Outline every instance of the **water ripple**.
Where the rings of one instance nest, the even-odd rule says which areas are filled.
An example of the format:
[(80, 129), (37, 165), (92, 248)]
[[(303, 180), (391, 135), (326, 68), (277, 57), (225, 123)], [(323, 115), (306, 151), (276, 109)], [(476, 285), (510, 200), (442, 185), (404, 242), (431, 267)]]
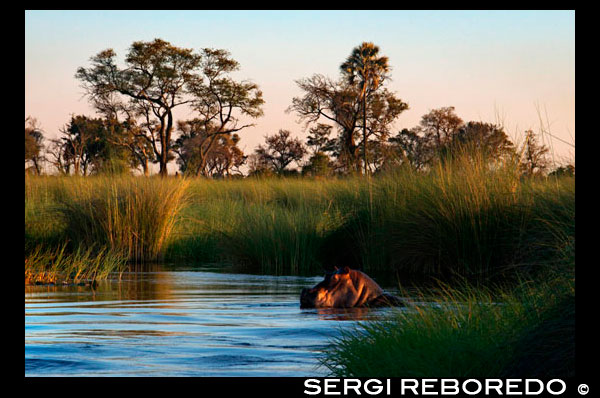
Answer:
[(300, 310), (298, 300), (301, 289), (315, 284), (320, 278), (264, 276), (185, 271), (127, 274), (121, 283), (106, 280), (94, 290), (83, 287), (59, 286), (49, 287), (43, 286), (25, 287), (25, 376), (244, 376), (324, 376), (324, 370), (319, 368), (316, 355), (340, 329), (355, 324), (358, 320), (379, 315), (380, 310), (368, 312)]

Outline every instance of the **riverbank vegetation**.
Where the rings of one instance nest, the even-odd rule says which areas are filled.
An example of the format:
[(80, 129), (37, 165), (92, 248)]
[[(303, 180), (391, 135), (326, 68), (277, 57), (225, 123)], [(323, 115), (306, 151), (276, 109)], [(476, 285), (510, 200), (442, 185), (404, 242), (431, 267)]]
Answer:
[(228, 263), (245, 272), (315, 275), (335, 265), (346, 265), (408, 285), (426, 278), (447, 281), (465, 280), (464, 284), (442, 283), (441, 288), (411, 292), (409, 306), (388, 319), (364, 324), (333, 341), (321, 362), (337, 376), (457, 376), (490, 377), (499, 375), (572, 376), (574, 352), (574, 214), (575, 179), (570, 176), (524, 177), (508, 164), (488, 168), (482, 159), (465, 154), (436, 163), (426, 174), (403, 167), (368, 179), (360, 177), (332, 179), (290, 178), (249, 178), (241, 180), (216, 180), (176, 178), (27, 176), (25, 187), (26, 283), (58, 282), (60, 275), (74, 283), (102, 278), (125, 269), (125, 258), (131, 263), (154, 261), (196, 263)]
[[(480, 180), (476, 190), (457, 189), (444, 184), (435, 188), (440, 200), (434, 200), (432, 195), (423, 195), (418, 203), (423, 207), (412, 207), (410, 212), (394, 218), (389, 246), (391, 255), (402, 270), (402, 260), (406, 261), (412, 274), (419, 265), (420, 271), (460, 278), (439, 278), (436, 285), (403, 292), (408, 305), (384, 320), (363, 323), (353, 329), (342, 331), (320, 357), (321, 364), (333, 375), (347, 377), (507, 377), (566, 378), (575, 375), (575, 221), (574, 178), (544, 180), (519, 180), (515, 188), (500, 195), (498, 179)], [(455, 200), (444, 202), (442, 194), (451, 193)], [(469, 178), (464, 175), (459, 186), (467, 187)], [(445, 172), (443, 181), (451, 181), (452, 177)], [(478, 278), (462, 279), (473, 272)]]
[[(228, 51), (206, 48), (194, 52), (157, 39), (151, 42), (133, 42), (125, 59), (126, 68), (119, 68), (114, 50), (101, 51), (75, 73), (99, 117), (73, 115), (57, 138), (44, 143), (44, 133), (33, 117), (25, 121), (25, 283), (96, 280), (122, 271), (125, 266), (163, 262), (228, 264), (243, 272), (314, 275), (337, 266), (356, 267), (377, 278), (430, 287), (433, 280), (443, 281), (439, 290), (423, 290), (419, 298), (393, 318), (366, 324), (334, 341), (321, 361), (335, 376), (444, 376), (553, 375), (552, 368), (562, 376), (571, 375), (574, 301), (575, 192), (574, 161), (551, 168), (550, 151), (529, 128), (522, 143), (512, 143), (500, 122), (463, 121), (452, 106), (429, 110), (412, 129), (395, 130), (394, 122), (410, 106), (388, 88), (390, 65), (374, 43), (361, 43), (342, 64), (338, 79), (316, 74), (296, 81), (301, 93), (288, 106), (305, 125), (308, 135), (305, 143), (288, 131), (266, 132), (265, 143), (246, 156), (238, 145), (251, 121), (263, 115), (264, 99), (258, 85), (231, 77), (241, 68)], [(172, 109), (188, 107), (193, 119), (175, 121)], [(177, 176), (168, 176), (168, 166), (174, 159), (178, 166)], [(58, 175), (43, 175), (44, 166), (49, 164)], [(150, 164), (158, 163), (159, 175), (151, 176)], [(557, 138), (542, 126), (540, 137)]]
[(334, 266), (347, 265), (373, 273), (419, 277), (447, 278), (453, 275), (491, 279), (513, 275), (516, 269), (533, 273), (546, 270), (544, 265), (556, 258), (557, 246), (574, 238), (574, 177), (522, 178), (509, 163), (492, 168), (483, 160), (466, 154), (437, 163), (427, 174), (403, 167), (368, 179), (357, 177), (321, 180), (305, 178), (250, 178), (242, 180), (216, 180), (173, 178), (28, 176), (26, 180), (25, 203), (26, 241), (51, 246), (68, 241), (71, 248), (99, 245), (118, 252), (133, 262), (157, 261), (234, 264), (248, 271), (281, 274), (317, 274)]
[(92, 247), (84, 250), (80, 246), (72, 252), (66, 251), (66, 244), (54, 249), (38, 246), (31, 248), (26, 247), (25, 266), (25, 285), (41, 284), (46, 285), (74, 284), (79, 285), (95, 285), (97, 281), (105, 279), (112, 273), (120, 275), (127, 269), (125, 258), (113, 251), (103, 248), (96, 250)]
[(332, 375), (346, 377), (489, 377), (565, 378), (575, 376), (575, 300), (574, 277), (574, 247), (564, 247), (562, 264), (547, 268), (548, 275), (530, 280), (523, 279), (515, 286), (501, 286), (487, 287), (464, 284), (450, 286), (442, 283), (436, 289), (422, 289), (417, 293), (411, 290), (407, 307), (384, 319), (362, 323), (354, 329), (343, 330), (320, 356), (320, 362)]

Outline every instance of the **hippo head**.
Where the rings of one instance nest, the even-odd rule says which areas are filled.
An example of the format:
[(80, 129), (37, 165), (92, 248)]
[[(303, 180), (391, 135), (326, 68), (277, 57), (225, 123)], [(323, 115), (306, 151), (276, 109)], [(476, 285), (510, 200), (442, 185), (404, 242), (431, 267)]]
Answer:
[(336, 267), (334, 272), (326, 273), (324, 280), (312, 288), (310, 289), (304, 288), (301, 292), (300, 300), (301, 308), (313, 308), (336, 307), (335, 302), (336, 298), (334, 292), (338, 290), (341, 285), (351, 282), (349, 277), (350, 273), (350, 269), (346, 267), (339, 269)]

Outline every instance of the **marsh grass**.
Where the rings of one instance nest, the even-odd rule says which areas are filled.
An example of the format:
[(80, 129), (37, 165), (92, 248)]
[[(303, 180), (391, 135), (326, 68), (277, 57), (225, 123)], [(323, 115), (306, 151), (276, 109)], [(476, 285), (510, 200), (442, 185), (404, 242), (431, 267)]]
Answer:
[(124, 255), (128, 259), (135, 262), (154, 261), (162, 257), (165, 244), (173, 230), (186, 199), (185, 193), (188, 183), (184, 180), (170, 180), (154, 178), (114, 177), (64, 178), (56, 193), (57, 208), (65, 221), (64, 235), (71, 241), (84, 247), (105, 246)]
[(41, 246), (36, 246), (25, 252), (25, 285), (32, 284), (91, 283), (108, 278), (113, 273), (120, 275), (127, 267), (125, 258), (120, 254), (104, 248), (96, 249), (92, 247), (86, 249), (79, 247), (71, 253), (66, 250), (67, 244), (51, 249)]
[(356, 202), (362, 205), (347, 213), (341, 227), (326, 234), (324, 244), (324, 256), (330, 263), (341, 263), (350, 261), (366, 270), (374, 271), (395, 270), (402, 275), (430, 275), (438, 277), (457, 275), (491, 279), (514, 273), (516, 268), (532, 270), (541, 258), (552, 258), (554, 251), (553, 246), (566, 235), (574, 236), (574, 178), (520, 179), (511, 160), (489, 167), (490, 162), (476, 155), (467, 153), (436, 164), (429, 173), (418, 173), (409, 169), (401, 169), (373, 179), (373, 198), (371, 207), (364, 200)]
[(422, 290), (407, 307), (390, 318), (362, 324), (358, 329), (342, 331), (320, 360), (334, 376), (357, 377), (486, 377), (539, 375), (568, 376), (573, 372), (575, 211), (575, 178), (520, 178), (515, 160), (491, 161), (482, 154), (468, 150), (434, 164), (427, 173), (402, 167), (368, 179), (354, 177), (323, 180), (274, 178), (221, 181), (124, 177), (119, 178), (27, 177), (25, 191), (25, 224), (26, 244), (61, 248), (54, 251), (39, 250), (26, 258), (26, 277), (35, 282), (36, 278), (51, 280), (56, 273), (97, 278), (120, 267), (121, 262), (111, 259), (114, 253), (131, 261), (144, 262), (156, 260), (237, 264), (242, 270), (274, 274), (317, 274), (336, 265), (348, 265), (371, 274), (398, 276), (402, 282), (424, 276), (450, 281), (452, 277), (465, 282), (451, 287), (442, 283), (436, 291)]
[(236, 264), (247, 271), (280, 274), (301, 274), (321, 272), (321, 265), (317, 256), (324, 232), (335, 225), (341, 214), (327, 190), (332, 185), (338, 185), (335, 181), (322, 184), (310, 180), (253, 179), (241, 181), (212, 181), (200, 180), (192, 182), (189, 191), (193, 198), (190, 204), (183, 211), (182, 223), (170, 243), (167, 253), (168, 259), (203, 262), (224, 262)]
[(319, 361), (332, 375), (346, 377), (513, 377), (562, 378), (575, 376), (575, 249), (574, 226), (572, 210), (549, 199), (546, 205), (536, 207), (535, 227), (541, 229), (532, 235), (540, 241), (527, 240), (535, 254), (529, 254), (530, 267), (518, 267), (511, 282), (475, 283), (465, 278), (458, 283), (438, 282), (437, 288), (424, 288), (409, 291), (404, 289), (402, 295), (407, 298), (407, 306), (382, 319), (361, 323), (356, 328), (340, 331), (339, 337), (332, 339), (329, 346), (322, 354)]
[(361, 323), (357, 328), (341, 331), (320, 358), (321, 364), (335, 377), (568, 377), (574, 374), (574, 309), (575, 193), (574, 178), (519, 178), (511, 161), (486, 168), (481, 158), (469, 154), (439, 163), (426, 175), (409, 170), (395, 171), (374, 180), (372, 209), (364, 206), (346, 218), (342, 226), (325, 237), (329, 246), (373, 269), (395, 269), (409, 281), (419, 275), (429, 275), (445, 281), (435, 290), (422, 288), (417, 294), (411, 291), (403, 294), (413, 298), (407, 307), (384, 319)]
[(159, 260), (193, 263), (228, 263), (259, 272), (282, 274), (312, 274), (341, 265), (360, 268), (368, 273), (399, 275), (406, 277), (432, 276), (442, 278), (455, 275), (494, 279), (523, 270), (534, 272), (544, 271), (544, 260), (554, 261), (556, 242), (566, 242), (565, 236), (574, 236), (574, 177), (520, 179), (517, 165), (511, 158), (501, 162), (466, 150), (437, 163), (427, 172), (417, 172), (405, 166), (368, 179), (357, 177), (322, 179), (277, 178), (230, 180), (93, 177), (26, 177), (25, 207), (26, 241), (56, 245), (66, 240), (83, 245), (99, 244), (121, 251), (131, 260), (143, 262)]
[(559, 287), (554, 283), (541, 283), (536, 286), (525, 284), (514, 290), (465, 285), (449, 287), (443, 285), (435, 291), (423, 290), (416, 294), (411, 291), (412, 299), (409, 305), (388, 318), (362, 323), (356, 328), (342, 330), (320, 357), (320, 364), (336, 377), (479, 377), (569, 377), (574, 375), (574, 295), (571, 284), (562, 282)]
[(288, 273), (299, 274), (321, 272), (315, 257), (321, 236), (322, 230), (326, 227), (327, 219), (319, 209), (314, 209), (307, 206), (298, 207), (293, 210), (286, 206), (277, 206), (273, 207), (259, 204), (250, 204), (240, 209), (238, 222), (232, 230), (223, 233), (224, 240), (227, 252), (233, 259), (244, 264), (251, 270), (277, 274)]

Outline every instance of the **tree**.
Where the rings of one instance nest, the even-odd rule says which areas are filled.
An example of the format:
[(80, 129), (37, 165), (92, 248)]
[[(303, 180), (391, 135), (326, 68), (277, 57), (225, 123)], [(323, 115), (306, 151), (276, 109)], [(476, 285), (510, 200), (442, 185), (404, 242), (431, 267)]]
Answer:
[(437, 158), (444, 158), (454, 151), (455, 138), (464, 124), (463, 120), (456, 115), (454, 106), (450, 106), (431, 110), (426, 114), (422, 116), (418, 126), (416, 126), (410, 130), (410, 134), (404, 134), (403, 138), (406, 144), (414, 145), (412, 149), (421, 152), (417, 154), (412, 153), (413, 159), (419, 164), (419, 168), (423, 168)]
[(257, 153), (253, 153), (247, 157), (248, 171), (248, 177), (269, 177), (273, 175), (273, 171), (270, 162), (266, 159)]
[(192, 106), (195, 111), (199, 113), (200, 117), (180, 123), (180, 129), (189, 129), (194, 138), (187, 145), (195, 144), (194, 157), (197, 163), (196, 175), (204, 171), (213, 151), (219, 146), (219, 142), (228, 142), (236, 133), (255, 124), (240, 124), (240, 116), (246, 116), (252, 118), (257, 118), (263, 115), (262, 106), (264, 102), (260, 88), (254, 83), (246, 81), (237, 82), (226, 75), (239, 69), (239, 63), (232, 59), (226, 50), (203, 49), (201, 67), (206, 81), (197, 81), (192, 85), (190, 90), (194, 96)]
[(46, 148), (46, 160), (55, 167), (59, 174), (64, 175), (69, 175), (72, 163), (72, 157), (67, 149), (67, 145), (63, 140), (59, 139), (51, 139), (49, 144)]
[(307, 137), (307, 146), (311, 147), (313, 153), (324, 152), (331, 152), (335, 151), (336, 141), (329, 138), (333, 127), (330, 125), (319, 123), (317, 125), (309, 130), (309, 134)]
[(126, 97), (131, 104), (143, 107), (148, 117), (152, 116), (153, 120), (150, 124), (157, 129), (152, 130), (148, 137), (160, 166), (160, 174), (166, 177), (168, 159), (170, 154), (171, 136), (174, 124), (173, 109), (190, 101), (183, 98), (190, 83), (200, 77), (195, 73), (200, 63), (200, 57), (191, 50), (176, 47), (160, 39), (149, 42), (138, 41), (133, 43), (125, 60), (127, 68), (119, 69), (115, 63), (115, 52), (111, 49), (105, 50), (91, 58), (92, 66), (88, 68), (79, 67), (75, 76), (82, 81), (88, 95), (93, 102), (102, 103), (116, 93)]
[(293, 161), (299, 162), (303, 158), (306, 153), (306, 149), (300, 140), (296, 138), (291, 138), (291, 133), (287, 130), (280, 129), (277, 133), (271, 136), (265, 136), (266, 147), (259, 145), (255, 152), (260, 160), (259, 163), (268, 164), (276, 173), (281, 175), (286, 167)]
[(445, 107), (434, 109), (422, 116), (419, 125), (411, 129), (404, 129), (388, 140), (392, 147), (394, 154), (418, 170), (423, 170), (436, 158), (443, 158), (465, 150), (473, 150), (483, 155), (490, 161), (500, 160), (515, 154), (514, 146), (501, 126), (489, 123), (470, 121), (466, 124), (454, 113), (454, 107)]
[(438, 150), (442, 149), (447, 144), (451, 141), (454, 135), (457, 134), (460, 128), (463, 124), (463, 120), (455, 114), (455, 108), (452, 106), (432, 110), (428, 113), (422, 116), (419, 126), (420, 130), (419, 131), (430, 144)]
[(339, 129), (337, 158), (344, 165), (347, 171), (354, 170), (360, 170), (358, 159), (358, 145), (356, 141), (356, 130), (360, 113), (360, 109), (356, 100), (358, 96), (356, 88), (349, 85), (346, 81), (342, 80), (336, 82), (322, 75), (316, 74), (311, 77), (295, 81), (305, 94), (301, 97), (293, 97), (292, 105), (288, 108), (288, 112), (294, 111), (308, 126), (313, 123), (317, 123), (322, 118), (335, 123)]
[(43, 133), (36, 119), (28, 116), (25, 120), (25, 163), (31, 162), (32, 166), (28, 169), (32, 170), (39, 175), (41, 174), (41, 163), (44, 159), (43, 153), (44, 145), (43, 146), (44, 137)]
[[(324, 151), (331, 152), (337, 159), (339, 171), (347, 173), (353, 171), (360, 172), (361, 168), (360, 159), (360, 148), (365, 146), (360, 140), (360, 134), (359, 129), (363, 126), (362, 122), (364, 114), (358, 85), (350, 85), (346, 78), (335, 81), (321, 75), (316, 74), (309, 78), (295, 81), (304, 92), (303, 97), (294, 97), (288, 112), (294, 111), (307, 127), (316, 123), (318, 129), (322, 119), (332, 122), (338, 129), (338, 137), (327, 142), (327, 147)], [(400, 100), (392, 93), (385, 89), (367, 96), (367, 126), (366, 131), (367, 139), (373, 135), (388, 134), (392, 124), (402, 111), (408, 109), (408, 105)], [(365, 131), (363, 127), (363, 141)], [(311, 129), (312, 134), (316, 133)]]
[(501, 158), (505, 156), (514, 154), (514, 145), (510, 140), (507, 135), (501, 127), (490, 123), (469, 121), (468, 123), (459, 128), (458, 133), (452, 137), (452, 142), (454, 146), (461, 146), (468, 145), (484, 154), (489, 158)]
[(135, 145), (127, 146), (128, 140), (132, 139), (130, 133), (131, 125), (126, 122), (121, 123), (116, 119), (98, 119), (101, 123), (101, 127), (95, 130), (96, 135), (92, 144), (86, 149), (90, 152), (91, 158), (90, 162), (91, 166), (91, 172), (97, 174), (121, 174), (130, 173), (132, 168), (139, 168), (141, 159), (136, 157), (139, 146)]
[(575, 166), (572, 164), (566, 164), (568, 165), (558, 167), (547, 175), (555, 177), (574, 177), (575, 175)]
[[(193, 120), (191, 121), (182, 121), (178, 122), (179, 138), (175, 141), (174, 150), (179, 157), (178, 160), (179, 167), (181, 172), (189, 175), (201, 176), (231, 176), (233, 172), (240, 174), (239, 168), (245, 163), (246, 158), (241, 150), (237, 145), (241, 139), (237, 133), (230, 133), (214, 135), (214, 141), (208, 140), (208, 135), (204, 129), (205, 125), (202, 121)], [(209, 152), (207, 148), (210, 145), (213, 147)]]
[(172, 136), (174, 128), (173, 108), (185, 104), (201, 115), (193, 120), (195, 124), (204, 123), (206, 145), (200, 145), (199, 160), (204, 162), (220, 136), (237, 132), (254, 124), (237, 125), (241, 116), (256, 118), (262, 115), (262, 93), (256, 84), (246, 81), (239, 82), (228, 76), (239, 69), (239, 63), (231, 58), (227, 51), (204, 48), (198, 54), (189, 49), (178, 48), (157, 38), (152, 42), (134, 42), (126, 59), (128, 68), (120, 69), (114, 63), (115, 52), (107, 49), (92, 58), (92, 68), (79, 68), (76, 76), (82, 80), (92, 103), (100, 110), (119, 109), (126, 112), (130, 118), (140, 118), (139, 128), (133, 133), (135, 138), (127, 143), (130, 147), (134, 141), (137, 157), (147, 162), (149, 158), (138, 141), (141, 137), (150, 144), (154, 154), (153, 158), (160, 164), (160, 175), (167, 175), (167, 164), (173, 157), (173, 143)]
[(116, 124), (114, 120), (108, 120), (100, 118), (92, 118), (82, 115), (72, 115), (70, 121), (60, 130), (61, 136), (56, 140), (52, 140), (48, 152), (52, 158), (48, 161), (55, 166), (60, 173), (67, 174), (72, 170), (75, 175), (81, 174), (85, 176), (91, 173), (123, 173), (128, 172), (130, 168), (135, 162), (130, 153), (120, 146), (113, 143), (109, 137), (116, 135), (115, 130), (123, 127)]
[(525, 132), (525, 141), (521, 150), (520, 166), (522, 174), (528, 176), (541, 175), (549, 168), (549, 161), (547, 157), (549, 150), (545, 145), (540, 145), (532, 129)]
[(217, 144), (212, 152), (210, 153), (206, 163), (208, 170), (207, 174), (219, 178), (236, 176), (243, 176), (243, 175), (239, 168), (246, 162), (246, 157), (241, 149), (237, 145), (240, 140), (239, 134), (235, 134), (222, 135), (217, 140)]
[(339, 67), (350, 85), (354, 85), (359, 79), (360, 89), (358, 99), (362, 102), (363, 122), (363, 145), (364, 167), (365, 176), (368, 174), (367, 147), (367, 97), (372, 93), (377, 90), (389, 71), (388, 57), (384, 56), (379, 56), (379, 47), (369, 42), (364, 42), (359, 46), (354, 48), (352, 52), (345, 62)]
[(328, 155), (321, 151), (317, 151), (312, 154), (307, 164), (303, 166), (302, 171), (302, 175), (319, 176), (327, 176), (331, 174), (332, 170), (331, 160)]
[[(131, 105), (122, 101), (113, 94), (105, 96), (102, 100), (92, 101), (98, 112), (104, 116), (108, 131), (106, 139), (110, 144), (123, 148), (129, 152), (131, 161), (131, 166), (135, 169), (140, 168), (144, 176), (149, 176), (149, 162), (154, 162), (156, 159), (152, 144), (152, 140), (147, 138), (154, 135), (154, 128), (148, 120), (151, 116), (145, 113), (149, 108), (140, 105), (136, 106)], [(144, 121), (140, 122), (140, 117), (144, 117)], [(146, 126), (150, 126), (148, 131), (145, 130)]]
[(89, 119), (88, 117), (81, 115), (76, 116), (72, 115), (70, 120), (59, 132), (63, 135), (60, 138), (63, 143), (64, 147), (60, 149), (64, 152), (63, 158), (71, 163), (73, 168), (73, 173), (76, 175), (82, 174), (87, 176), (88, 167), (94, 154), (90, 147), (94, 140), (98, 139), (99, 134), (98, 130), (102, 128), (102, 122), (98, 119)]
[(418, 134), (420, 131), (417, 127), (412, 129), (402, 129), (396, 136), (389, 138), (389, 141), (402, 159), (410, 164), (410, 166), (417, 170), (423, 170), (429, 162), (432, 157), (431, 152), (431, 147), (425, 138)]

